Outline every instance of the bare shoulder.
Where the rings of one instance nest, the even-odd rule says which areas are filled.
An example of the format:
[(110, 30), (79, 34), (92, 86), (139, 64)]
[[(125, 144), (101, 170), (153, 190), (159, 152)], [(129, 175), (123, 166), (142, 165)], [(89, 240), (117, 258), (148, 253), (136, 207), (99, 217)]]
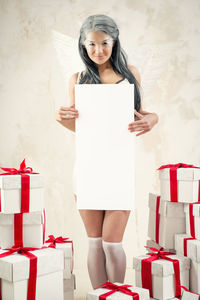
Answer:
[(132, 65), (128, 65), (129, 70), (130, 70), (136, 79), (139, 84), (140, 86), (141, 84), (141, 79), (139, 71), (136, 67)]

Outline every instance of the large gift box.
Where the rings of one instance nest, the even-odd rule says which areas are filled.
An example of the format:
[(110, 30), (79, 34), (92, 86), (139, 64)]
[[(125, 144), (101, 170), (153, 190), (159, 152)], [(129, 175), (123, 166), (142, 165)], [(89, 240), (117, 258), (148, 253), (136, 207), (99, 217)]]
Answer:
[(35, 247), (40, 248), (43, 246), (45, 235), (45, 210), (41, 211), (28, 213), (10, 214), (6, 214), (0, 213), (0, 245), (3, 249), (12, 247), (14, 245), (22, 246), (27, 247)]
[(130, 299), (141, 300), (149, 300), (149, 290), (137, 287), (133, 287), (133, 286), (120, 283), (116, 282), (115, 283), (107, 282), (99, 287), (87, 293), (87, 300), (101, 300), (105, 299), (114, 300), (126, 300)]
[(63, 280), (64, 288), (64, 300), (74, 300), (74, 291), (76, 288), (76, 282), (75, 275), (73, 274), (71, 274), (71, 278), (67, 279), (65, 279)]
[(186, 222), (186, 233), (192, 237), (193, 237), (200, 240), (200, 202), (195, 203), (185, 204)]
[(183, 286), (189, 287), (189, 279), (190, 259), (185, 257), (179, 257), (176, 255), (168, 255), (169, 252), (158, 251), (155, 253), (149, 253), (149, 254), (133, 258), (133, 268), (135, 269), (136, 281), (136, 286), (146, 288), (148, 288), (150, 292), (150, 296), (157, 299), (162, 300), (174, 298), (180, 296), (180, 285), (185, 285)]
[[(27, 178), (20, 175), (4, 175), (0, 176), (0, 212), (8, 214), (15, 213), (26, 212), (41, 211), (44, 206), (43, 189), (44, 191), (44, 182), (43, 177), (39, 174), (27, 174)], [(23, 183), (24, 178), (25, 182)], [(26, 182), (29, 181), (29, 183)]]
[(42, 300), (46, 299), (51, 300), (63, 300), (63, 256), (61, 252), (50, 248), (31, 251), (26, 251), (24, 247), (20, 254), (15, 252), (13, 254), (3, 257), (8, 251), (2, 250), (0, 252), (0, 268), (1, 288), (2, 300)]
[(175, 235), (175, 245), (177, 253), (177, 254), (181, 255), (185, 255), (191, 259), (190, 276), (190, 283), (189, 287), (191, 291), (196, 293), (200, 293), (200, 241), (193, 238), (192, 238), (186, 234), (178, 235), (179, 234)]
[(159, 171), (160, 185), (160, 192), (162, 200), (175, 202), (179, 202), (188, 203), (197, 202), (200, 198), (200, 168), (191, 165), (181, 164), (167, 165), (162, 166), (158, 169)]
[(174, 235), (177, 233), (185, 233), (186, 227), (185, 223), (185, 219), (184, 204), (182, 203), (174, 203), (166, 201), (162, 201), (158, 194), (149, 193), (149, 213), (148, 236), (162, 247), (168, 249), (174, 249)]
[(53, 235), (50, 235), (48, 240), (46, 240), (45, 246), (55, 248), (59, 250), (63, 253), (64, 261), (64, 266), (63, 275), (64, 279), (70, 279), (72, 274), (73, 268), (73, 241), (68, 238), (59, 237), (55, 238)]

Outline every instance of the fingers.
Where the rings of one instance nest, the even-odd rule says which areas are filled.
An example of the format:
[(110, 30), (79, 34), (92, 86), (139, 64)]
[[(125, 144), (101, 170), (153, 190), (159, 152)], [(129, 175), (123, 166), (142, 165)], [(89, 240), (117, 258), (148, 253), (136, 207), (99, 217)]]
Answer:
[(139, 136), (149, 131), (150, 130), (143, 130), (143, 131), (135, 135), (138, 136)]
[(63, 106), (57, 111), (56, 118), (58, 121), (67, 120), (72, 120), (78, 118), (79, 114), (77, 109), (75, 109), (75, 105), (74, 104), (68, 107), (63, 107)]
[(143, 119), (141, 118), (145, 117), (134, 109), (134, 113), (139, 119)]

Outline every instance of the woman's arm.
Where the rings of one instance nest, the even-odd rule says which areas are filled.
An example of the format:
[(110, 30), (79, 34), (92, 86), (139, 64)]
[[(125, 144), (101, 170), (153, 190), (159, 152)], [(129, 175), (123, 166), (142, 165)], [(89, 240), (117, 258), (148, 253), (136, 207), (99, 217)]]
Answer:
[(75, 108), (75, 84), (77, 83), (78, 73), (78, 72), (74, 74), (73, 74), (69, 80), (69, 90), (70, 106), (68, 107), (59, 107), (61, 108), (57, 111), (56, 112), (56, 120), (62, 125), (68, 129), (75, 132), (75, 116), (77, 116), (77, 114)]
[[(150, 112), (144, 111), (142, 107), (142, 102), (141, 105), (139, 112), (138, 113), (135, 109), (134, 113), (136, 117), (135, 118), (135, 122), (129, 124), (129, 128), (130, 132), (137, 131), (143, 131), (138, 134), (135, 135), (138, 136), (151, 130), (153, 126), (157, 123), (159, 119), (157, 114), (154, 112)], [(131, 72), (132, 72), (138, 83), (139, 89), (141, 86), (141, 79), (140, 74), (137, 68), (131, 65), (128, 66)]]

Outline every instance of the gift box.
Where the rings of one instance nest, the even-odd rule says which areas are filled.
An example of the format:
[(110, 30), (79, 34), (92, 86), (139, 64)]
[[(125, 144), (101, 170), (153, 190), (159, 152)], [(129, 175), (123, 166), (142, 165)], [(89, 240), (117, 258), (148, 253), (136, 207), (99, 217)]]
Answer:
[(166, 165), (159, 168), (160, 188), (161, 199), (167, 201), (177, 202), (190, 203), (197, 202), (200, 198), (200, 187), (199, 189), (200, 183), (200, 168), (190, 165), (183, 164), (179, 164), (171, 165)]
[(198, 203), (185, 204), (186, 222), (186, 233), (192, 237), (193, 237), (200, 240), (200, 202), (196, 202)]
[(200, 294), (194, 293), (184, 288), (183, 291), (182, 295), (181, 300), (200, 300)]
[(154, 251), (149, 248), (153, 248), (152, 247), (158, 250), (168, 251), (174, 253), (175, 253), (175, 249), (162, 249), (164, 248), (159, 245), (159, 244), (152, 240), (147, 240), (146, 244), (147, 248), (147, 251), (151, 253), (152, 252)]
[(190, 282), (189, 287), (190, 291), (197, 293), (200, 293), (200, 241), (190, 237), (185, 234), (181, 234), (183, 235), (175, 235), (175, 245), (177, 253), (177, 254), (182, 255), (186, 255), (191, 259), (190, 276)]
[(65, 279), (63, 280), (64, 290), (64, 300), (74, 300), (74, 291), (76, 288), (76, 284), (75, 275), (73, 274), (71, 274), (71, 278), (67, 279)]
[[(31, 251), (21, 250), (21, 253), (14, 253), (5, 257), (0, 257), (0, 268), (1, 288), (2, 300), (34, 300), (42, 300), (46, 299), (51, 300), (63, 300), (63, 266), (64, 262), (62, 253), (50, 248), (42, 249)], [(4, 250), (0, 250), (0, 256), (8, 252)], [(28, 254), (31, 257), (27, 257)]]
[(146, 289), (130, 286), (132, 285), (126, 285), (121, 283), (115, 282), (116, 283), (107, 282), (99, 287), (87, 293), (87, 300), (101, 300), (106, 299), (113, 300), (117, 299), (124, 300), (133, 299), (133, 295), (135, 295), (132, 293), (136, 293), (137, 298), (134, 298), (136, 300), (149, 300), (149, 291)]
[(40, 248), (43, 246), (45, 234), (45, 210), (41, 211), (28, 213), (10, 214), (6, 214), (0, 213), (0, 245), (2, 249), (9, 248), (15, 245), (27, 247), (35, 247)]
[(148, 237), (155, 241), (162, 247), (168, 249), (174, 249), (174, 235), (177, 233), (185, 233), (186, 229), (185, 219), (184, 204), (182, 203), (175, 203), (166, 201), (162, 201), (157, 194), (149, 193), (149, 216), (148, 233)]
[[(179, 257), (176, 255), (168, 255), (163, 252), (158, 251), (156, 254), (150, 253), (149, 255), (145, 255), (133, 258), (133, 268), (135, 269), (136, 281), (136, 286), (141, 287), (149, 288), (150, 296), (157, 299), (162, 300), (174, 298), (180, 296), (180, 283), (185, 286), (189, 288), (189, 279), (190, 259), (185, 257)], [(155, 254), (155, 258), (153, 257)]]
[[(44, 206), (44, 199), (43, 195), (44, 185), (44, 181), (43, 177), (39, 174), (27, 174), (25, 181), (29, 180), (29, 184), (26, 182), (22, 184), (22, 175), (2, 175), (1, 173), (0, 180), (0, 212), (7, 214), (17, 213), (24, 212), (30, 212), (39, 211), (43, 210)], [(21, 205), (22, 197), (26, 203)], [(24, 193), (21, 192), (23, 188)], [(22, 208), (25, 207), (25, 210)]]
[(64, 263), (63, 278), (66, 279), (70, 279), (72, 274), (73, 268), (73, 243), (71, 239), (65, 238), (60, 237), (56, 238), (52, 235), (50, 235), (49, 238), (43, 246), (52, 247), (62, 252), (63, 254), (64, 259)]

